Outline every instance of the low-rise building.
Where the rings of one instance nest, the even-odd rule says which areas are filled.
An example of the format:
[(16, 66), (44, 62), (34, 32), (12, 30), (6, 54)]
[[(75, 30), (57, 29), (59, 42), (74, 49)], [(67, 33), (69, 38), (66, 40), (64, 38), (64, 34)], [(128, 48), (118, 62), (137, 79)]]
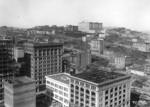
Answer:
[(112, 56), (111, 63), (114, 64), (117, 69), (123, 69), (127, 66), (130, 66), (132, 63), (131, 57), (120, 54), (115, 54), (113, 58)]
[(78, 30), (86, 33), (91, 33), (92, 34), (96, 33), (100, 33), (102, 29), (102, 23), (94, 22), (86, 22), (82, 21), (84, 22), (79, 23), (78, 28)]
[(136, 66), (132, 68), (130, 68), (130, 72), (133, 74), (135, 74), (141, 76), (146, 76), (145, 72), (144, 71), (144, 66), (140, 65), (142, 66)]
[(69, 74), (65, 73), (59, 73), (61, 74), (57, 74), (46, 76), (46, 85), (47, 95), (51, 98), (59, 102), (61, 102), (59, 103), (63, 106), (61, 107), (69, 107), (70, 98), (70, 94), (69, 79)]
[(19, 77), (14, 79), (12, 78), (5, 82), (4, 85), (4, 106), (7, 107), (36, 107), (36, 85), (34, 81), (35, 80), (30, 79), (32, 78), (27, 77), (23, 76), (25, 77)]

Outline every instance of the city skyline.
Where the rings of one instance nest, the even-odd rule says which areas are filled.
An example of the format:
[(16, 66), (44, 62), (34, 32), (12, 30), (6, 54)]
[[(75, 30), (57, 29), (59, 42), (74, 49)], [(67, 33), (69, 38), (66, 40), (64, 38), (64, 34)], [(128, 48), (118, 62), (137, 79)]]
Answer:
[(24, 1), (16, 0), (10, 0), (8, 1), (4, 0), (0, 0), (0, 26), (5, 26), (3, 25), (10, 26), (26, 28), (41, 25), (53, 25), (64, 26), (68, 24), (71, 24), (78, 25), (78, 23), (84, 20), (91, 21), (100, 22), (104, 24), (104, 26), (113, 26), (130, 28), (130, 29), (142, 31), (150, 31), (150, 1), (148, 0), (114, 0), (101, 0), (74, 0), (43, 0), (45, 1), (39, 0), (28, 0)]

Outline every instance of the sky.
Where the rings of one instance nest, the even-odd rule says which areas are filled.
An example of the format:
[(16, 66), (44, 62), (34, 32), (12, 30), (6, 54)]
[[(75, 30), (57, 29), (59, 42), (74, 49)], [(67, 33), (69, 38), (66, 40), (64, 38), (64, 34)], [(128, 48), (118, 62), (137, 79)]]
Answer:
[(99, 22), (103, 23), (104, 26), (112, 26), (131, 28), (129, 29), (144, 31), (150, 31), (150, 0), (0, 0), (0, 26), (7, 25), (5, 26), (10, 26), (26, 28), (31, 27), (43, 25), (53, 25), (64, 26), (69, 24), (78, 25), (79, 22), (84, 21), (88, 21)]

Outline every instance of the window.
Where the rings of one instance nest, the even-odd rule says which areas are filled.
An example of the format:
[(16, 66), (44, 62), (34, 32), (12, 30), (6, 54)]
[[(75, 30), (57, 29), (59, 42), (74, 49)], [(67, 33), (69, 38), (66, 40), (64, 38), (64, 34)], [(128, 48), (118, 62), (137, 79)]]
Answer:
[(89, 101), (86, 101), (86, 104), (89, 104)]
[(79, 89), (83, 92), (85, 90), (82, 88)]
[(60, 99), (58, 100), (63, 101), (63, 98), (61, 97), (58, 98)]
[(95, 98), (91, 98), (92, 101), (95, 101)]
[(77, 92), (76, 90), (75, 94), (79, 94), (78, 90)]
[(58, 99), (58, 95), (55, 94), (55, 98)]
[(119, 91), (119, 93), (120, 95), (122, 91)]
[(95, 86), (91, 86), (91, 89), (96, 90), (96, 87)]
[(103, 98), (101, 98), (100, 97), (99, 102), (102, 102)]
[(90, 93), (89, 90), (86, 90), (86, 94), (89, 94)]
[(71, 84), (71, 88), (74, 88), (74, 86), (75, 85)]
[(56, 88), (55, 90), (56, 94), (58, 91)]
[(84, 86), (84, 83), (82, 82), (79, 83), (81, 84), (79, 85)]
[(110, 100), (110, 103), (114, 102), (112, 101), (114, 100)]
[(69, 103), (67, 99), (64, 99), (64, 101), (67, 105)]
[(71, 89), (71, 92), (74, 93), (74, 90)]
[(104, 105), (108, 105), (108, 101), (104, 103), (106, 104)]
[(117, 91), (117, 87), (115, 87), (115, 91)]
[(91, 103), (91, 106), (95, 106), (95, 104), (93, 103)]
[(90, 93), (94, 96), (95, 96), (95, 92)]
[(86, 98), (89, 99), (89, 97), (90, 96), (86, 95)]
[(63, 87), (61, 86), (59, 86), (59, 89), (63, 89)]
[(71, 97), (74, 97), (73, 93), (72, 95), (71, 93)]
[(47, 84), (50, 84), (49, 80), (48, 82), (47, 80)]
[(68, 89), (64, 87), (64, 91), (68, 91)]
[(106, 89), (105, 94), (108, 94), (108, 90), (107, 91)]
[(58, 93), (62, 95), (64, 93), (62, 91), (58, 91), (60, 92)]
[(121, 99), (121, 96), (119, 96), (119, 99)]
[(110, 97), (111, 99), (113, 96), (113, 94), (111, 94)]
[(124, 88), (123, 92), (125, 93), (126, 91)]
[(55, 87), (58, 88), (58, 86), (59, 85), (55, 84)]
[(68, 97), (68, 94), (66, 93), (64, 93), (64, 96)]
[(99, 94), (100, 97), (103, 96), (103, 93), (102, 92), (100, 93)]
[(79, 88), (77, 85), (76, 87), (77, 91)]
[(77, 96), (74, 98), (79, 99), (79, 97)]
[(113, 88), (111, 88), (110, 92), (112, 93), (113, 92)]
[(74, 101), (72, 98), (71, 100), (72, 104)]
[(91, 86), (88, 84), (86, 84), (86, 87), (89, 88)]
[(55, 83), (51, 82), (51, 85), (54, 86), (54, 84)]
[(107, 97), (106, 95), (105, 100), (108, 100), (108, 96)]
[(120, 85), (119, 87), (120, 91), (122, 87)]
[(126, 88), (126, 84), (122, 86), (124, 87), (122, 88)]
[(122, 96), (125, 97), (125, 94)]
[(77, 80), (74, 82), (78, 85), (79, 85), (79, 81)]

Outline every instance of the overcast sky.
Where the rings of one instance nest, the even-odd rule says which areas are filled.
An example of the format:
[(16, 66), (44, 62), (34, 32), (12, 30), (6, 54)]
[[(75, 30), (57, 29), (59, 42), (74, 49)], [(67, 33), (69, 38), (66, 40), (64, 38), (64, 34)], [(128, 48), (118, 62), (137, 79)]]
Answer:
[(55, 24), (58, 25), (62, 25), (73, 24), (78, 25), (78, 23), (84, 20), (101, 22), (106, 26), (115, 26), (126, 27), (131, 29), (142, 30), (149, 30), (150, 32), (150, 0), (0, 0), (0, 26), (4, 25), (18, 27), (31, 27), (39, 25), (51, 25)]

